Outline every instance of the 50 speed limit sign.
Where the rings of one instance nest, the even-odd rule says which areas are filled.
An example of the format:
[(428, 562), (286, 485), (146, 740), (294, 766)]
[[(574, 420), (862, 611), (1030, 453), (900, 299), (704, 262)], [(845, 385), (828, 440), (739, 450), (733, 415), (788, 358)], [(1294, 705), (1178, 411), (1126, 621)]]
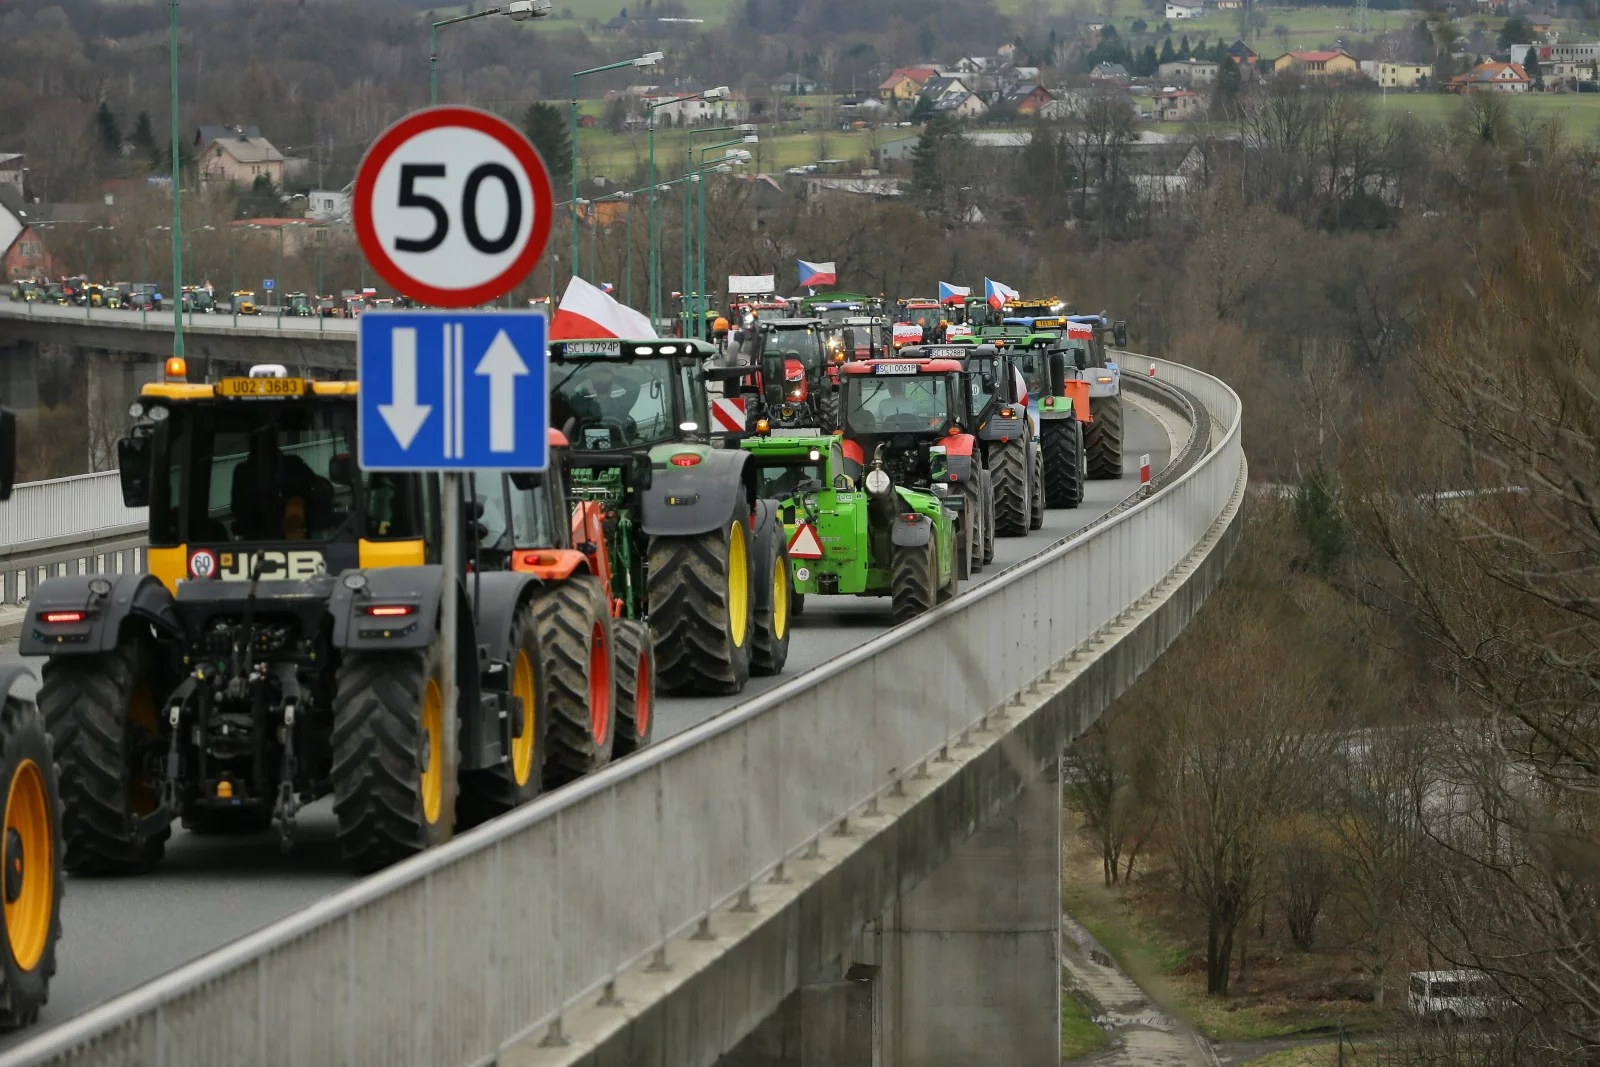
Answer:
[(550, 176), (540, 156), (520, 130), (497, 116), (471, 107), (434, 107), (407, 116), (384, 131), (367, 152), (357, 173), (352, 207), (355, 230), (368, 262), (397, 292), (432, 306), (455, 308), (485, 304), (512, 290), (535, 267), (548, 242), (553, 212)]

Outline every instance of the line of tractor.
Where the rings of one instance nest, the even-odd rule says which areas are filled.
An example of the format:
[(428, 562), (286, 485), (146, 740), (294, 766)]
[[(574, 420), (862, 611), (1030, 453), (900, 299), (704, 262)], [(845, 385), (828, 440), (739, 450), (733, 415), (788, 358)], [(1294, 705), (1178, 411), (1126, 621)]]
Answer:
[[(1042, 527), (1046, 508), (1078, 506), (1086, 478), (1121, 476), (1120, 372), (1106, 350), (1122, 329), (1097, 315), (996, 322), (957, 342), (895, 347), (891, 321), (866, 303), (816, 302), (798, 317), (769, 320), (733, 355), (696, 340), (601, 338), (552, 342), (549, 353), (551, 464), (543, 471), (468, 474), (460, 512), (445, 515), (438, 474), (364, 471), (357, 465), (357, 383), (296, 377), (277, 364), (202, 383), (175, 357), (133, 403), (118, 455), (124, 503), (149, 510), (147, 572), (54, 576), (32, 593), (19, 651), (44, 659), (37, 704), (7, 695), (14, 678), (0, 675), (0, 788), (5, 788), (0, 1029), (35, 1019), (53, 972), (63, 876), (144, 874), (160, 862), (175, 824), (199, 835), (259, 834), (273, 829), (287, 850), (303, 806), (330, 796), (343, 861), (365, 873), (417, 853), (651, 743), (656, 693), (727, 694), (786, 668), (793, 622), (816, 596), (886, 596), (897, 622), (933, 609), (994, 559), (994, 537), (1020, 537)], [(447, 523), (456, 524), (465, 560), (447, 575), (440, 554)], [(4, 465), (14, 462), (14, 432), (0, 426)], [(455, 632), (443, 631), (444, 597), (455, 598)], [(446, 725), (447, 691), (455, 688), (457, 722)], [(743, 425), (720, 423), (731, 403)], [(448, 643), (458, 670), (445, 676)]]

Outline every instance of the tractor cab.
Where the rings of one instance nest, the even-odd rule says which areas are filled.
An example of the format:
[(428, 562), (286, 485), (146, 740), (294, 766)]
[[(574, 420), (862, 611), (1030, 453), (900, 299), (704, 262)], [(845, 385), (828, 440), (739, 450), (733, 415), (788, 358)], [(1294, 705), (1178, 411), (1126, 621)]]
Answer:
[(795, 318), (761, 322), (756, 363), (759, 370), (760, 416), (779, 428), (811, 427), (832, 430), (837, 420), (836, 384), (837, 368), (852, 357), (858, 346), (869, 342), (848, 325), (831, 325), (818, 318)]
[(960, 480), (960, 472), (951, 473), (949, 463), (951, 446), (970, 460), (972, 439), (966, 431), (967, 405), (960, 361), (947, 358), (896, 358), (846, 363), (842, 369), (841, 421), (845, 438), (846, 473), (858, 480), (864, 467), (880, 463), (898, 485), (923, 488)]
[(301, 292), (292, 292), (286, 295), (284, 309), (285, 313), (293, 317), (311, 317), (313, 313), (312, 302), (308, 294)]

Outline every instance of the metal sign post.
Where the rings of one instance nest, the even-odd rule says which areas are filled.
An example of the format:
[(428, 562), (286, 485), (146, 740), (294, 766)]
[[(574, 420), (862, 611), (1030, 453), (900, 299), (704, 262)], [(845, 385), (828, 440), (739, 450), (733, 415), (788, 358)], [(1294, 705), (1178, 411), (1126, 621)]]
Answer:
[(548, 243), (553, 207), (549, 171), (525, 135), (497, 116), (467, 107), (434, 107), (405, 117), (379, 136), (362, 161), (354, 184), (353, 221), (366, 260), (398, 292), (425, 305), (460, 311), (365, 312), (358, 330), (358, 452), (362, 469), (441, 472), (443, 589), (441, 611), (445, 779), (453, 784), (458, 764), (457, 647), (465, 513), (461, 471), (541, 470), (547, 465), (546, 318), (537, 311), (491, 314), (475, 310), (512, 291), (531, 271)]

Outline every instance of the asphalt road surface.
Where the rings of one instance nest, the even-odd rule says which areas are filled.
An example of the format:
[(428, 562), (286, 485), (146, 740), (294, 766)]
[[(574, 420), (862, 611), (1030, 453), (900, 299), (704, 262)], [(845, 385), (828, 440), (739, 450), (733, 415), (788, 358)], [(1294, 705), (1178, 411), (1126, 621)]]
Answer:
[[(150, 875), (133, 878), (71, 878), (66, 887), (57, 972), (38, 1025), (0, 1040), (1, 1050), (299, 909), (356, 880), (341, 868), (328, 800), (301, 810), (294, 849), (283, 855), (274, 833), (246, 838), (198, 837), (175, 827), (164, 859)], [(996, 538), (996, 560), (973, 578), (978, 583), (1045, 549), (1107, 512), (1138, 487), (1138, 456), (1149, 453), (1153, 472), (1161, 470), (1171, 457), (1170, 430), (1153, 416), (1156, 407), (1137, 401), (1129, 405), (1122, 480), (1088, 482), (1085, 503), (1075, 510), (1047, 510), (1044, 528), (1024, 538)], [(751, 696), (834, 658), (890, 626), (888, 598), (808, 597), (803, 618), (796, 619), (787, 668), (778, 678), (752, 678), (743, 696)], [(744, 697), (666, 698), (657, 705), (657, 739), (687, 730), (736, 704)], [(0, 646), (0, 664), (19, 661), (15, 643)]]

